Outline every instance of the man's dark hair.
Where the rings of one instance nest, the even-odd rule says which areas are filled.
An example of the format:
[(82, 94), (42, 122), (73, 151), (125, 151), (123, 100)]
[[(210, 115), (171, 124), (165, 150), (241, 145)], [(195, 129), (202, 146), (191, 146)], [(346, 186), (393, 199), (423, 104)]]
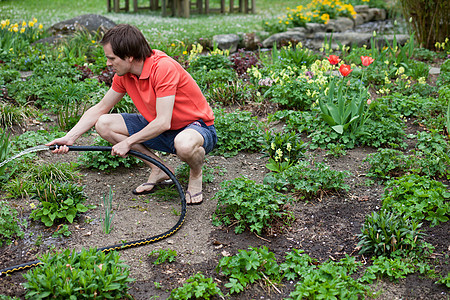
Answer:
[(100, 42), (101, 45), (104, 46), (111, 43), (112, 50), (115, 55), (124, 60), (127, 57), (132, 57), (139, 61), (144, 61), (146, 58), (151, 56), (153, 52), (149, 44), (140, 30), (134, 26), (127, 24), (119, 24), (107, 31)]

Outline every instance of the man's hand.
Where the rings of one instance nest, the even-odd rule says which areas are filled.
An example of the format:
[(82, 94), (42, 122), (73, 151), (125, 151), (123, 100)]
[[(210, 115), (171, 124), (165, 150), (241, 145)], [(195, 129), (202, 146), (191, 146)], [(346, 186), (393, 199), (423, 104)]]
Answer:
[(66, 146), (70, 146), (73, 145), (73, 141), (67, 137), (65, 136), (66, 137), (59, 138), (52, 141), (46, 144), (46, 146), (57, 145), (57, 147), (52, 152), (52, 153), (59, 154), (64, 154), (68, 152), (69, 150), (70, 149)]
[(111, 151), (111, 155), (115, 156), (116, 155), (122, 157), (126, 157), (131, 148), (131, 147), (125, 139), (124, 141), (120, 142), (113, 146)]

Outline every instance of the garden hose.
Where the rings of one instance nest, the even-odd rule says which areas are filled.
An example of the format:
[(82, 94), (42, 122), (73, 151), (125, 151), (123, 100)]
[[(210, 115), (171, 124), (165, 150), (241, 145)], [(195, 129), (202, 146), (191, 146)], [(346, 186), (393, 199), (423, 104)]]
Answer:
[[(97, 249), (97, 251), (107, 252), (115, 250), (121, 250), (129, 248), (141, 246), (158, 242), (172, 235), (180, 229), (185, 220), (186, 212), (186, 202), (185, 195), (180, 183), (172, 172), (163, 164), (155, 159), (144, 154), (130, 149), (129, 154), (147, 161), (157, 166), (168, 175), (175, 185), (180, 196), (181, 202), (181, 213), (178, 222), (170, 229), (162, 234), (139, 240), (118, 244)], [(36, 261), (30, 262), (14, 266), (0, 270), (0, 277), (18, 271), (27, 269), (42, 264), (42, 262), (38, 260)], [(104, 146), (68, 146), (69, 151), (111, 151), (112, 147)], [(49, 147), (49, 150), (53, 150), (57, 148), (57, 144)]]

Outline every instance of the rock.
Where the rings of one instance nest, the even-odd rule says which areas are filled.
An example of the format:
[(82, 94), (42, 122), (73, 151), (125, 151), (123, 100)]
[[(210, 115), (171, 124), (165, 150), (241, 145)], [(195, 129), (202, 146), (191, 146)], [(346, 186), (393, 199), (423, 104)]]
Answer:
[(369, 6), (367, 5), (355, 5), (354, 8), (355, 12), (359, 14), (362, 13), (367, 13), (369, 9)]
[(305, 28), (306, 28), (306, 32), (310, 34), (313, 33), (324, 31), (325, 31), (325, 24), (313, 23), (306, 23)]
[(354, 18), (355, 26), (357, 26), (361, 25), (365, 23), (365, 19), (363, 15), (361, 14), (356, 14)]
[(341, 32), (353, 29), (354, 27), (354, 21), (349, 18), (341, 17), (337, 19), (331, 19), (325, 26), (325, 31), (328, 32)]
[(372, 20), (378, 21), (383, 20), (385, 20), (387, 16), (386, 10), (385, 9), (375, 8), (370, 8), (369, 11), (369, 15), (373, 14)]
[(82, 30), (87, 30), (93, 33), (100, 32), (105, 32), (116, 25), (116, 23), (109, 19), (103, 16), (95, 14), (86, 14), (68, 20), (62, 21), (51, 26), (49, 30), (51, 34), (56, 35), (62, 34), (63, 35), (72, 34), (77, 31)]
[(213, 43), (216, 44), (219, 49), (224, 50), (229, 50), (231, 54), (232, 53), (236, 52), (240, 39), (238, 35), (234, 34), (224, 34), (220, 35), (217, 35), (213, 36)]
[(285, 32), (277, 33), (264, 40), (262, 43), (264, 48), (265, 47), (272, 47), (274, 43), (278, 43), (276, 44), (279, 45), (283, 43), (287, 43), (292, 41), (295, 42), (300, 42), (305, 39), (305, 34), (301, 32), (297, 31), (287, 31), (289, 32)]
[(242, 36), (242, 38), (240, 47), (250, 51), (256, 50), (260, 47), (261, 43), (261, 40), (258, 35), (255, 34), (257, 33), (244, 33)]

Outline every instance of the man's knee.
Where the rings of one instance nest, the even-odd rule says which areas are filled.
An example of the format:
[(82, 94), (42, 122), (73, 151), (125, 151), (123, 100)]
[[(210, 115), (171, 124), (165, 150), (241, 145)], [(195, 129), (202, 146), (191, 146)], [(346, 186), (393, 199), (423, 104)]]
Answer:
[(110, 129), (111, 125), (110, 115), (105, 114), (100, 116), (95, 124), (95, 128), (98, 134), (99, 132), (100, 136), (103, 132), (108, 132), (111, 128)]

